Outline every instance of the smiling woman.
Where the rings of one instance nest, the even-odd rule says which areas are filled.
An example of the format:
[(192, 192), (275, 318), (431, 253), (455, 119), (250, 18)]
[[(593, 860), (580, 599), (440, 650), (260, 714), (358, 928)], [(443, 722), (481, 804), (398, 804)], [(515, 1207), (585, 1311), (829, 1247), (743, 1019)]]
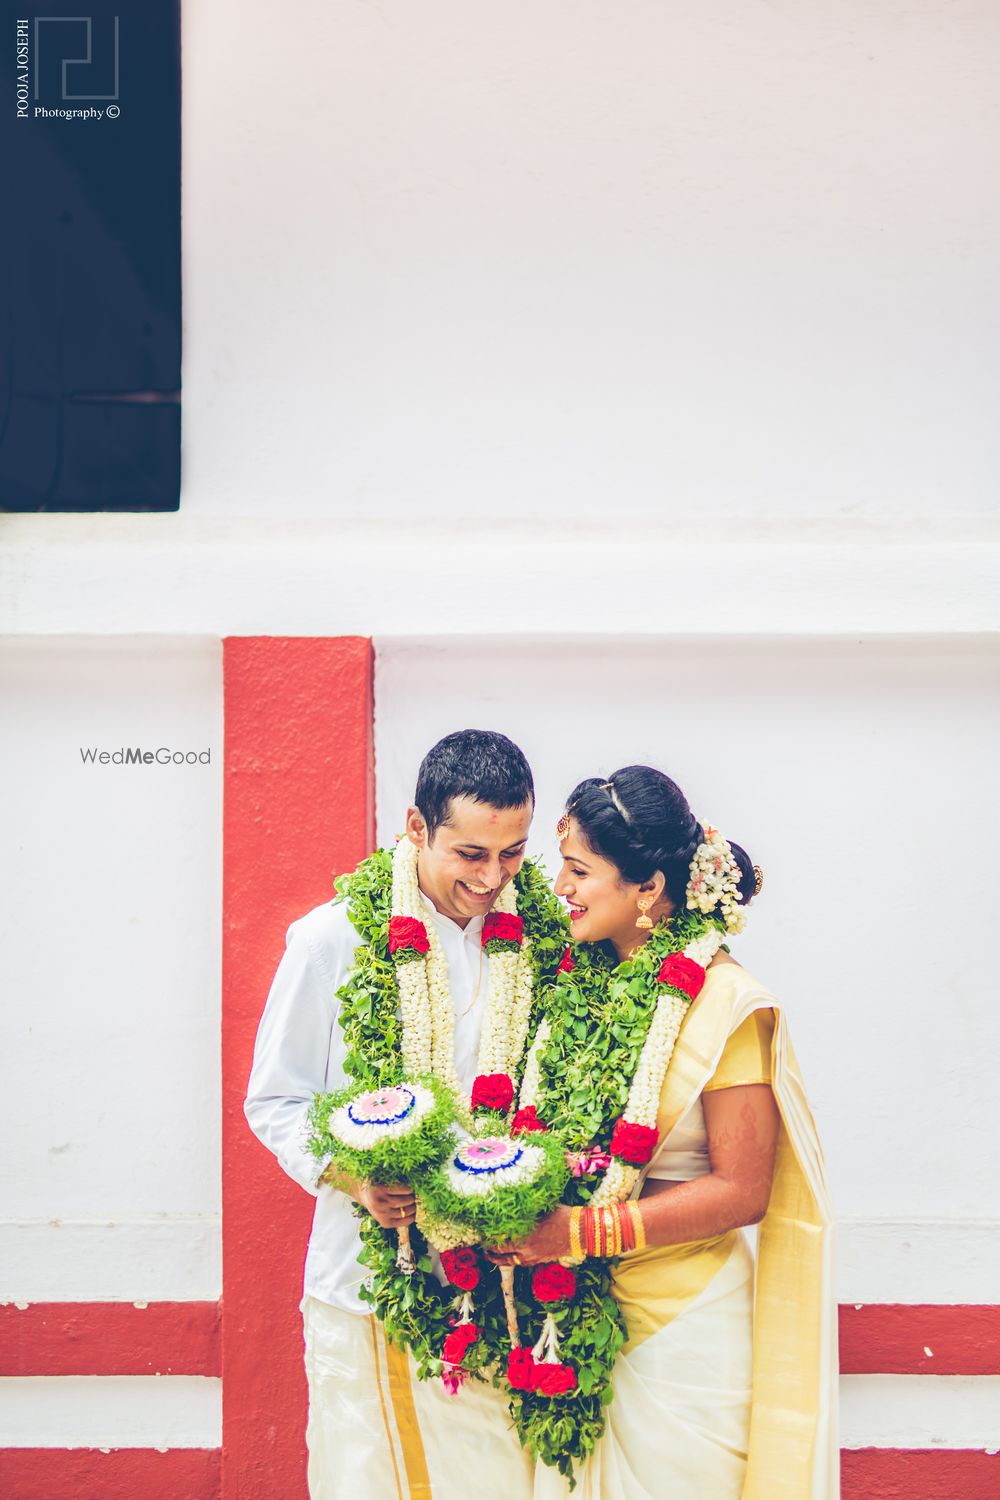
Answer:
[[(571, 1458), (582, 1500), (648, 1500), (668, 1490), (675, 1500), (755, 1500), (780, 1493), (787, 1500), (832, 1500), (839, 1493), (835, 1438), (836, 1326), (830, 1267), (830, 1212), (818, 1140), (783, 1018), (773, 996), (725, 951), (762, 881), (745, 852), (695, 817), (677, 783), (651, 767), (630, 765), (604, 781), (593, 777), (574, 788), (558, 826), (562, 866), (555, 888), (570, 905), (573, 934), (527, 1061), (518, 1103), (532, 1130), (559, 1132), (572, 1150), (575, 1167), (562, 1204), (518, 1244), (490, 1252), (497, 1264), (529, 1268), (568, 1259), (580, 1264), (574, 1291), (554, 1314), (526, 1281), (517, 1291), (541, 1335), (542, 1364), (518, 1366), (514, 1422), (523, 1439), (546, 1461), (536, 1479), (535, 1500), (565, 1500)], [(543, 1380), (557, 1339), (569, 1371), (555, 1422)], [(741, 1230), (761, 1222), (758, 1266)], [(611, 1319), (597, 1336), (586, 1311), (599, 1305)]]

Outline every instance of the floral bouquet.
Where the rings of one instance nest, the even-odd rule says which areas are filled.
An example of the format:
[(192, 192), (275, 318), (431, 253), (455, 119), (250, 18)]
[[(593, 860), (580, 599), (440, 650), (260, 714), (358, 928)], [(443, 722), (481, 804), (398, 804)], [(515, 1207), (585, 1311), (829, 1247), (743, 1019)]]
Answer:
[[(570, 1175), (564, 1148), (559, 1138), (538, 1133), (530, 1141), (504, 1134), (472, 1137), (454, 1146), (450, 1154), (421, 1179), (419, 1191), (431, 1241), (435, 1241), (434, 1225), (439, 1222), (454, 1244), (456, 1227), (465, 1231), (465, 1248), (477, 1242), (495, 1244), (524, 1238), (531, 1233), (540, 1219), (557, 1206)], [(508, 1331), (513, 1351), (521, 1348), (513, 1288), (513, 1267), (505, 1266), (500, 1268)], [(453, 1250), (448, 1260), (442, 1258), (449, 1278), (460, 1289), (463, 1283), (451, 1274), (466, 1250)], [(474, 1330), (462, 1336), (471, 1343), (475, 1338)]]
[[(375, 1089), (355, 1087), (315, 1096), (309, 1117), (309, 1149), (318, 1159), (330, 1158), (335, 1167), (356, 1180), (379, 1184), (412, 1183), (417, 1176), (441, 1163), (454, 1145), (455, 1098), (448, 1088), (430, 1075)], [(407, 1225), (398, 1229), (397, 1269), (410, 1276), (417, 1269)]]

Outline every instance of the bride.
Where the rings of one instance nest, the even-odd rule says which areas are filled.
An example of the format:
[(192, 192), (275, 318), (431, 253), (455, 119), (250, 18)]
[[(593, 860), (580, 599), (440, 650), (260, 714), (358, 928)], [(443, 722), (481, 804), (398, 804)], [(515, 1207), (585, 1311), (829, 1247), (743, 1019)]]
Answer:
[[(585, 1461), (576, 1465), (578, 1500), (834, 1500), (840, 1494), (836, 1434), (837, 1344), (831, 1273), (831, 1218), (820, 1148), (783, 1012), (772, 994), (726, 951), (763, 879), (743, 851), (694, 817), (679, 786), (652, 767), (632, 766), (575, 788), (558, 826), (562, 867), (555, 889), (569, 904), (574, 939), (527, 1064), (519, 1101), (521, 1130), (556, 1128), (580, 1148), (569, 1194), (526, 1241), (496, 1248), (491, 1258), (535, 1274), (542, 1263), (576, 1264), (577, 1289), (610, 1289), (622, 1330), (589, 1343), (571, 1302), (538, 1304), (546, 1332), (533, 1354), (518, 1353), (512, 1383), (522, 1391), (514, 1412), (523, 1439), (537, 1454), (577, 1409)], [(535, 1500), (564, 1498), (569, 1488), (549, 1454), (536, 1473)], [(743, 1229), (760, 1224), (756, 1264)], [(553, 1361), (564, 1377), (552, 1384)]]

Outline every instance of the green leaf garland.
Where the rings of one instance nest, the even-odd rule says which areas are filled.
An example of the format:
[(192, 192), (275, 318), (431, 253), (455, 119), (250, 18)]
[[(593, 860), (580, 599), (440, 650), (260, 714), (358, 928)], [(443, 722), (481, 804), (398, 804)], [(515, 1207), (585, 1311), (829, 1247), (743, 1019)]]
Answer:
[[(361, 941), (350, 973), (337, 992), (339, 1019), (346, 1041), (345, 1071), (360, 1087), (373, 1088), (400, 1082), (403, 1077), (398, 989), (395, 966), (388, 954), (388, 931), (392, 900), (392, 850), (380, 849), (360, 863), (355, 872), (337, 878), (336, 890)], [(410, 1231), (418, 1271), (407, 1277), (396, 1268), (396, 1235), (383, 1229), (363, 1208), (356, 1209), (363, 1247), (360, 1259), (369, 1275), (358, 1293), (384, 1324), (387, 1337), (413, 1354), (420, 1379), (441, 1375), (440, 1351), (454, 1312), (455, 1288), (442, 1287), (434, 1273), (426, 1239), (415, 1226)], [(524, 922), (534, 980), (535, 1004), (528, 1034), (533, 1035), (541, 1007), (540, 992), (551, 983), (568, 939), (568, 918), (537, 864), (526, 859), (515, 879), (518, 911)], [(506, 1325), (499, 1275), (483, 1275), (475, 1294), (477, 1324), (482, 1333), (462, 1364), (478, 1376), (499, 1379), (491, 1370), (499, 1349), (506, 1348)]]
[[(573, 946), (573, 968), (558, 973), (556, 985), (548, 992), (546, 1011), (552, 1031), (539, 1060), (541, 1077), (536, 1105), (538, 1116), (571, 1150), (607, 1149), (616, 1122), (625, 1113), (632, 1080), (664, 986), (656, 980), (665, 956), (680, 951), (718, 921), (714, 917), (684, 911), (659, 926), (636, 954), (620, 964), (610, 944)], [(577, 1290), (571, 1303), (540, 1303), (531, 1292), (531, 1271), (517, 1271), (514, 1285), (525, 1316), (526, 1343), (550, 1313), (559, 1329), (560, 1359), (576, 1370), (577, 1389), (554, 1397), (523, 1391), (512, 1392), (511, 1411), (520, 1439), (533, 1456), (556, 1468), (575, 1486), (573, 1466), (589, 1458), (605, 1429), (605, 1408), (613, 1398), (612, 1374), (615, 1361), (628, 1336), (625, 1321), (611, 1291), (614, 1260), (589, 1257), (576, 1268)], [(595, 1175), (570, 1178), (562, 1201), (568, 1205), (588, 1205), (601, 1178)]]

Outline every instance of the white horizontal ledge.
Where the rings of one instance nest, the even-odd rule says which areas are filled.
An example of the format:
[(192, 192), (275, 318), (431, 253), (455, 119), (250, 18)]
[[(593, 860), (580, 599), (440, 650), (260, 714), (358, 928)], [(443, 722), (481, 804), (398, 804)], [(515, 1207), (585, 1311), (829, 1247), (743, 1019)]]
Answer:
[(913, 1218), (908, 1219), (843, 1218), (837, 1221), (836, 1250), (838, 1297), (842, 1303), (1000, 1304), (1000, 1219)]
[(0, 1447), (217, 1448), (221, 1443), (222, 1413), (221, 1379), (205, 1377), (169, 1376), (47, 1377), (12, 1377), (0, 1379)]
[(0, 1301), (215, 1301), (221, 1293), (221, 1220), (217, 1214), (118, 1219), (0, 1220)]
[(841, 1447), (953, 1448), (1000, 1450), (1000, 1376), (853, 1375), (841, 1377), (840, 1441)]
[(955, 525), (746, 522), (666, 525), (661, 522), (575, 522), (570, 512), (554, 520), (503, 523), (502, 518), (455, 523), (266, 521), (189, 519), (183, 513), (167, 515), (5, 517), (0, 565), (0, 632), (24, 634), (130, 633), (362, 635), (427, 634), (634, 634), (970, 633), (1000, 630), (1000, 535), (990, 523)]

